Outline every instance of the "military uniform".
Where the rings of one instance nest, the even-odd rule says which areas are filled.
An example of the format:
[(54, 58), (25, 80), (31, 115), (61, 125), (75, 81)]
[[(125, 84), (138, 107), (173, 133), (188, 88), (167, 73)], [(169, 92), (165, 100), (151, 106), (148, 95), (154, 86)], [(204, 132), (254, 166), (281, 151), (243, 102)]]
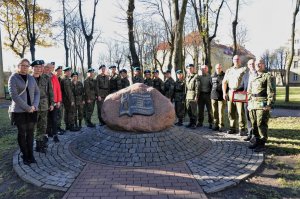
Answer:
[(186, 81), (186, 108), (188, 115), (190, 119), (190, 124), (187, 126), (194, 128), (196, 124), (197, 114), (197, 101), (194, 100), (199, 97), (199, 76), (196, 74), (189, 74), (186, 78), (185, 83)]
[[(228, 93), (229, 99), (227, 103), (228, 107), (228, 114), (230, 126), (230, 131), (227, 133), (235, 133), (236, 131), (236, 124), (238, 120), (239, 131), (241, 132), (245, 131), (245, 123), (246, 123), (244, 107), (242, 102), (234, 102), (232, 101), (232, 97), (233, 91), (235, 91), (239, 86), (246, 71), (246, 67), (240, 67), (238, 68), (233, 66), (226, 71), (223, 81), (223, 83), (227, 83), (227, 85), (229, 89)], [(238, 119), (237, 117), (238, 114)]]
[(144, 84), (150, 87), (154, 86), (153, 85), (153, 80), (150, 78), (145, 78), (144, 80)]
[(159, 78), (153, 78), (153, 87), (159, 91), (159, 92), (163, 94), (164, 92), (164, 82)]
[(72, 83), (69, 77), (67, 76), (65, 76), (61, 81), (62, 99), (64, 106), (64, 120), (66, 125), (66, 129), (69, 130), (74, 131), (77, 129), (74, 129), (75, 119), (74, 121), (75, 113), (75, 101), (72, 89)]
[(272, 83), (272, 79), (270, 74), (265, 72), (261, 73), (258, 72), (257, 76), (253, 80), (250, 84), (248, 89), (249, 97), (248, 106), (250, 118), (253, 128), (253, 133), (257, 141), (251, 146), (257, 150), (257, 147), (264, 147), (265, 144), (268, 138), (268, 123), (270, 116), (269, 110), (264, 110), (265, 106), (271, 107), (274, 102), (274, 91)]
[(166, 79), (164, 83), (164, 95), (171, 100), (173, 100), (174, 94), (174, 86), (175, 82), (171, 76), (170, 78)]
[(122, 89), (130, 86), (130, 83), (127, 77), (123, 78), (121, 78), (121, 87)]
[(113, 73), (113, 75), (109, 77), (109, 92), (110, 94), (122, 89), (121, 79), (119, 75), (115, 73), (114, 75)]
[(79, 123), (79, 127), (81, 127), (82, 123), (83, 116), (83, 112), (84, 104), (83, 105), (84, 97), (84, 87), (82, 83), (83, 82), (77, 81), (76, 82), (72, 82), (72, 90), (74, 95), (75, 101), (75, 116), (74, 121), (75, 119), (75, 124), (77, 127), (77, 119)]
[(144, 83), (144, 81), (142, 77), (140, 76), (134, 76), (132, 79), (133, 84), (136, 83)]
[(179, 80), (179, 79), (175, 82), (174, 89), (174, 95), (175, 109), (176, 115), (178, 119), (178, 122), (175, 124), (180, 126), (182, 125), (185, 114), (185, 87), (186, 89), (185, 81), (183, 80)]
[(200, 86), (200, 92), (198, 100), (198, 126), (203, 126), (204, 116), (204, 108), (205, 106), (208, 114), (208, 119), (209, 127), (212, 128), (212, 124), (213, 122), (212, 118), (211, 103), (211, 97), (210, 99), (211, 91), (211, 78), (210, 74), (201, 74), (203, 75), (199, 76)]
[(105, 123), (102, 118), (101, 113), (102, 106), (105, 99), (108, 94), (109, 94), (110, 90), (110, 83), (109, 76), (108, 76), (104, 74), (99, 74), (96, 78), (96, 95), (97, 97), (101, 97), (101, 100), (98, 100), (97, 98), (97, 109), (98, 117), (100, 124), (100, 125), (105, 124)]
[(84, 115), (85, 123), (90, 127), (94, 127), (94, 126), (91, 121), (91, 117), (93, 113), (95, 104), (96, 94), (96, 80), (90, 77), (87, 77), (84, 82), (84, 88), (85, 96), (84, 94), (85, 101), (85, 105)]

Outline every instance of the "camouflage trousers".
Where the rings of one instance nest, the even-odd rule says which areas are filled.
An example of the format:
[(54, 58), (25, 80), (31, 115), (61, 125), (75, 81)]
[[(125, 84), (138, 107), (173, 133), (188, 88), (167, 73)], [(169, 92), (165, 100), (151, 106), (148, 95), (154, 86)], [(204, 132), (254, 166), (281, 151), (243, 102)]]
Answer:
[(47, 123), (48, 117), (47, 119), (48, 111), (38, 111), (37, 114), (37, 122), (35, 132), (35, 137), (37, 141), (43, 141), (43, 137), (46, 133), (47, 127)]
[(83, 111), (84, 105), (82, 104), (78, 104), (76, 105), (75, 106), (75, 121), (80, 120), (84, 119), (83, 118)]
[(198, 101), (198, 122), (199, 124), (203, 124), (204, 118), (204, 112), (205, 106), (208, 114), (208, 123), (211, 124), (212, 124), (213, 121), (212, 118), (211, 104), (210, 93), (207, 93), (201, 92)]
[(64, 107), (64, 119), (66, 126), (74, 126), (75, 122), (75, 105), (73, 106), (70, 105), (72, 104), (66, 104), (65, 102)]
[(226, 104), (224, 100), (216, 100), (212, 99), (211, 102), (212, 106), (212, 110), (213, 122), (215, 126), (220, 128), (224, 127), (224, 122), (225, 108)]
[(259, 138), (264, 141), (267, 141), (268, 137), (268, 123), (270, 116), (270, 115), (269, 111), (266, 111), (258, 109), (257, 110), (253, 110), (249, 111), (249, 114), (253, 129), (253, 133), (256, 138)]
[(86, 123), (91, 122), (91, 118), (93, 114), (95, 103), (94, 99), (93, 101), (92, 101), (89, 103), (86, 102), (84, 106), (84, 118)]
[(196, 101), (191, 99), (187, 99), (186, 102), (186, 108), (189, 118), (195, 122), (196, 122), (197, 116), (197, 103)]
[(64, 108), (63, 103), (61, 103), (59, 108), (57, 112), (57, 127), (61, 127), (62, 117), (63, 119)]
[(105, 98), (103, 96), (100, 101), (98, 99), (97, 102), (97, 108), (98, 118), (100, 123), (105, 123), (103, 120), (101, 113), (102, 108), (104, 101)]
[(235, 130), (236, 130), (236, 126), (238, 121), (238, 126), (240, 130), (245, 130), (245, 123), (246, 118), (245, 117), (245, 113), (244, 109), (243, 104), (242, 102), (235, 102), (229, 101), (227, 102), (228, 110), (228, 114), (230, 126), (230, 129)]
[(185, 102), (179, 101), (175, 101), (175, 109), (176, 115), (178, 119), (184, 119), (185, 113)]

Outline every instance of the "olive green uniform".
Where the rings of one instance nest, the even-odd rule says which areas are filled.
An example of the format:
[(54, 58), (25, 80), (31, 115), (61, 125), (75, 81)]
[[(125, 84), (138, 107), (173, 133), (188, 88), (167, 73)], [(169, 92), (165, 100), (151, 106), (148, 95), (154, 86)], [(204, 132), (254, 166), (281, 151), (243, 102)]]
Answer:
[(132, 79), (133, 84), (136, 83), (143, 83), (144, 81), (142, 77), (140, 76), (134, 76)]
[(159, 78), (153, 78), (153, 87), (159, 91), (159, 92), (163, 94), (164, 90), (164, 82)]
[(86, 124), (90, 124), (91, 122), (91, 117), (93, 113), (95, 104), (96, 94), (96, 80), (90, 77), (87, 77), (84, 82), (84, 88), (85, 96), (84, 94), (85, 102), (85, 106), (84, 117)]
[(53, 97), (54, 97), (52, 85), (50, 78), (46, 75), (41, 75), (40, 77), (36, 78), (35, 78), (40, 91), (40, 101), (37, 114), (37, 122), (35, 136), (37, 141), (43, 141), (43, 138), (46, 133), (47, 127), (47, 119), (48, 111), (50, 106), (54, 106), (54, 101)]
[(213, 122), (212, 116), (211, 99), (211, 88), (212, 90), (211, 83), (211, 78), (210, 74), (204, 74), (200, 76), (199, 75), (200, 87), (200, 92), (198, 100), (198, 123), (200, 126), (203, 125), (204, 117), (204, 110), (205, 106), (208, 114), (208, 122), (210, 125), (211, 126)]
[(254, 78), (252, 82), (250, 82), (250, 85), (248, 89), (249, 96), (248, 107), (250, 118), (253, 128), (253, 133), (256, 138), (260, 140), (264, 143), (267, 141), (268, 137), (268, 123), (270, 116), (269, 110), (262, 110), (267, 106), (271, 107), (274, 102), (274, 98), (275, 94), (274, 89), (272, 83), (272, 78), (270, 74), (268, 73), (258, 73), (257, 77)]
[(172, 101), (174, 97), (174, 90), (175, 80), (174, 82), (173, 78), (169, 77), (171, 78), (166, 79), (164, 83), (164, 95), (169, 99)]
[(130, 86), (130, 83), (127, 77), (123, 78), (121, 80), (121, 87), (122, 89)]
[(81, 122), (83, 118), (83, 109), (84, 103), (83, 105), (84, 97), (84, 88), (82, 82), (78, 81), (75, 83), (76, 82), (72, 82), (72, 90), (74, 95), (75, 101), (75, 116), (74, 121), (75, 119), (75, 124), (77, 124), (77, 120), (79, 120), (79, 126), (81, 126)]
[(99, 97), (100, 95), (101, 99), (102, 100), (98, 100), (97, 98), (97, 110), (99, 122), (102, 124), (106, 124), (105, 123), (102, 118), (101, 113), (102, 106), (105, 99), (108, 94), (109, 94), (110, 90), (110, 83), (109, 76), (100, 74), (96, 77), (96, 96)]
[(144, 84), (150, 87), (153, 87), (153, 80), (150, 78), (145, 78), (144, 80)]
[(242, 102), (233, 102), (232, 99), (233, 91), (234, 91), (238, 88), (241, 83), (243, 76), (244, 75), (246, 71), (246, 67), (240, 67), (238, 68), (233, 66), (227, 70), (224, 77), (223, 82), (226, 82), (229, 89), (228, 93), (229, 99), (227, 103), (228, 107), (228, 114), (230, 126), (230, 130), (236, 131), (236, 124), (238, 120), (239, 131), (244, 131), (245, 129), (245, 125), (246, 121), (244, 108)]
[[(64, 120), (67, 128), (65, 129), (70, 129), (74, 127), (75, 119), (74, 121), (75, 111), (75, 101), (72, 89), (72, 83), (69, 77), (65, 76), (61, 81), (62, 99), (64, 106)], [(72, 103), (74, 104), (72, 107)]]
[(185, 114), (185, 86), (186, 88), (185, 81), (183, 80), (179, 80), (179, 79), (175, 82), (174, 89), (174, 95), (175, 109), (176, 115), (179, 121), (182, 122), (184, 118)]
[(186, 82), (185, 80), (186, 86), (186, 108), (188, 115), (190, 119), (190, 123), (194, 124), (194, 125), (196, 124), (197, 114), (197, 101), (195, 101), (196, 96), (198, 99), (199, 95), (199, 76), (196, 74), (189, 74), (186, 78)]
[(116, 73), (112, 75), (109, 78), (109, 92), (110, 94), (122, 89), (121, 77), (117, 74)]

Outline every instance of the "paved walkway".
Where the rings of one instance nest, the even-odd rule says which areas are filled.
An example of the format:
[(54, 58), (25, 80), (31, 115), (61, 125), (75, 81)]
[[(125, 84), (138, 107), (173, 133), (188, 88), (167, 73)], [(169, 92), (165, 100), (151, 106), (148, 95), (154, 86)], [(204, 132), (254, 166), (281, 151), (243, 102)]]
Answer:
[(65, 191), (67, 191), (63, 199), (97, 198), (206, 198), (205, 193), (213, 193), (235, 185), (255, 172), (263, 161), (263, 153), (255, 153), (247, 148), (247, 143), (243, 142), (239, 135), (230, 135), (212, 131), (204, 127), (193, 130), (189, 130), (183, 127), (173, 127), (165, 132), (146, 134), (129, 134), (113, 131), (105, 127), (97, 127), (97, 129), (83, 128), (81, 132), (68, 132), (60, 138), (61, 142), (57, 144), (50, 141), (47, 155), (34, 153), (38, 163), (27, 166), (22, 163), (19, 150), (15, 154), (13, 160), (14, 169), (22, 179), (41, 187)]

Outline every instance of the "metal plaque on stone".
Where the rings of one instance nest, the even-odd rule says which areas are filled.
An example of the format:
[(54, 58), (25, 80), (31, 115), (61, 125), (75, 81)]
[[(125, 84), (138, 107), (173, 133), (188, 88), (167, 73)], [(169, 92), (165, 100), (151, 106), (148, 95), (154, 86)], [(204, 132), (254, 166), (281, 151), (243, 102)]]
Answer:
[(150, 116), (154, 114), (154, 107), (152, 98), (151, 93), (134, 93), (128, 94), (130, 93), (126, 93), (122, 95), (121, 100), (119, 115), (120, 116), (127, 115), (131, 117), (134, 115), (141, 115)]

